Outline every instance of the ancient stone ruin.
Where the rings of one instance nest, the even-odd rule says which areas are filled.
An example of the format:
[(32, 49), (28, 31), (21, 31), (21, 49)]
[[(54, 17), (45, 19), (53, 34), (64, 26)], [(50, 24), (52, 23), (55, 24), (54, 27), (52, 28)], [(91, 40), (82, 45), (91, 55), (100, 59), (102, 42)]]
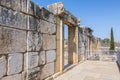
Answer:
[(37, 5), (31, 1), (29, 0), (0, 0), (0, 80), (37, 80), (50, 79), (54, 78), (56, 73), (62, 73), (64, 70), (64, 56), (63, 58), (64, 49), (63, 51), (64, 45), (64, 33), (63, 31), (65, 23), (68, 27), (68, 35), (69, 33), (68, 40), (68, 62), (70, 65), (74, 65), (78, 63), (87, 59), (87, 54), (91, 53), (87, 51), (94, 50), (98, 50), (99, 48), (99, 38), (94, 37), (92, 34), (92, 30), (88, 27), (84, 26), (85, 27), (80, 27), (80, 19), (77, 18), (68, 11), (65, 8), (63, 3), (61, 2), (49, 5), (48, 10), (44, 8)]

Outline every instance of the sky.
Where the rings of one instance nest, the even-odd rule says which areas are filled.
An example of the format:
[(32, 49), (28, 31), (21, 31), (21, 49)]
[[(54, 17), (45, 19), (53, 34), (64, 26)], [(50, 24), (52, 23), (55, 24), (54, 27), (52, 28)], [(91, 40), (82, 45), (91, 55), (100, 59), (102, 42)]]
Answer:
[[(115, 41), (119, 41), (120, 43), (120, 0), (31, 0), (34, 2), (39, 5), (44, 7), (47, 8), (47, 5), (52, 4), (56, 2), (64, 2), (65, 9), (69, 11), (75, 16), (81, 19), (80, 25), (83, 26), (81, 25), (87, 26), (93, 29), (93, 35), (94, 35), (103, 39), (106, 38), (110, 38), (110, 30), (112, 26), (113, 28)], [(65, 35), (67, 38), (67, 27), (65, 27)]]

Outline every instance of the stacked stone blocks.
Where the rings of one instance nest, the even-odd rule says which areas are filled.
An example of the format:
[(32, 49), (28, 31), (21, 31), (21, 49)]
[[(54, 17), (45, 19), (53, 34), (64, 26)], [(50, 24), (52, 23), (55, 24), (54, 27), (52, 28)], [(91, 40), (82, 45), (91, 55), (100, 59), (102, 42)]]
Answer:
[(56, 20), (57, 16), (50, 12), (48, 10), (37, 5), (31, 1), (29, 0), (0, 0), (0, 80), (30, 80), (41, 79), (41, 80), (54, 74), (54, 63), (56, 59), (56, 29), (57, 25), (56, 24)]
[(70, 35), (68, 39), (69, 43), (69, 55), (70, 53), (69, 59), (69, 63), (71, 64), (78, 63), (78, 61), (80, 61), (83, 56), (84, 52), (83, 53), (81, 57), (81, 51), (82, 38), (85, 37), (84, 43), (87, 43), (83, 47), (88, 50), (88, 46), (90, 42), (88, 38), (88, 37), (93, 32), (89, 32), (87, 29), (84, 36), (84, 34), (82, 35), (80, 28), (78, 30), (78, 28), (80, 21), (73, 15), (69, 12), (70, 11), (65, 10), (63, 3), (56, 3), (48, 6), (49, 11), (46, 9), (37, 5), (33, 2), (29, 0), (0, 0), (0, 80), (43, 80), (51, 76), (57, 72), (63, 71), (64, 70), (63, 65), (63, 43), (64, 39), (63, 32), (64, 23), (65, 24), (69, 26), (69, 35)]

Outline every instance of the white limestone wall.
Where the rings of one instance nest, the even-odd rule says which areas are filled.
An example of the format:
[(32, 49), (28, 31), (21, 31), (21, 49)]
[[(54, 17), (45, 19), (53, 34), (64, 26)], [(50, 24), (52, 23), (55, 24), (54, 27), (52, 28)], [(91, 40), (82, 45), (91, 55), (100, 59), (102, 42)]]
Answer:
[(29, 0), (0, 0), (0, 80), (34, 80), (39, 79), (37, 80), (42, 80), (54, 74), (55, 73), (54, 69), (55, 70), (54, 64), (56, 59), (56, 30), (57, 26), (56, 21), (56, 15), (55, 15), (44, 8), (40, 7)]

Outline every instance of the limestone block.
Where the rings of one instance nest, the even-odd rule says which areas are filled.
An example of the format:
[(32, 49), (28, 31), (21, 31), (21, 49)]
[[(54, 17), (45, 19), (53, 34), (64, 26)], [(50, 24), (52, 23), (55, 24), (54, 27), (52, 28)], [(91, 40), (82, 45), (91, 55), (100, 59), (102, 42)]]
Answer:
[(11, 7), (12, 5), (12, 0), (6, 0), (6, 7)]
[(1, 7), (1, 13), (2, 19), (2, 23), (7, 25), (8, 24), (12, 25), (16, 23), (13, 23), (14, 20), (15, 22), (15, 17), (13, 11), (11, 10), (9, 10), (5, 8)]
[(54, 50), (48, 50), (50, 51), (46, 51), (47, 63), (52, 62), (54, 62), (56, 59), (56, 51)]
[(20, 11), (27, 13), (28, 13), (28, 9), (30, 0), (21, 0), (22, 8), (22, 10)]
[(41, 51), (39, 55), (39, 63), (40, 65), (44, 65), (46, 62), (46, 60), (45, 51)]
[(23, 80), (21, 74), (15, 74), (17, 75), (6, 76), (8, 77), (4, 77), (0, 80)]
[(37, 80), (40, 75), (40, 67), (36, 67), (38, 68), (35, 68), (28, 70), (28, 74), (27, 77), (28, 75), (28, 80)]
[(70, 11), (65, 10), (64, 5), (62, 2), (57, 2), (59, 3), (55, 3), (48, 6), (48, 10), (53, 13), (60, 16), (64, 19), (65, 24), (69, 25), (70, 26), (71, 26), (76, 25), (74, 26), (79, 25), (77, 24), (81, 21), (79, 20), (73, 15), (69, 12)]
[(34, 15), (35, 15), (35, 7), (34, 9), (35, 5), (34, 7), (35, 4), (31, 1), (29, 2), (28, 13)]
[(50, 76), (54, 74), (54, 61), (53, 63), (49, 63), (44, 66), (41, 73), (41, 80), (42, 80), (48, 77), (49, 76)]
[(43, 34), (42, 40), (43, 42), (43, 47), (42, 45), (43, 49), (43, 50), (47, 50), (56, 49), (56, 35), (53, 35)]
[(27, 27), (26, 28), (27, 25), (27, 21), (26, 23), (27, 18), (26, 18), (25, 14), (15, 12), (11, 10), (5, 9), (7, 8), (0, 7), (0, 19), (1, 17), (0, 23), (4, 24), (4, 25), (16, 28), (22, 29), (26, 29)]
[(12, 54), (8, 54), (8, 67), (7, 65), (8, 69), (7, 74), (10, 75), (18, 73), (22, 71), (23, 61), (23, 54), (19, 53), (16, 53)]
[(24, 57), (25, 58), (24, 61), (25, 61), (24, 64), (24, 69), (26, 70), (27, 69), (31, 69), (38, 66), (38, 61), (39, 59), (38, 52), (29, 52), (25, 54)]
[(21, 52), (25, 52), (26, 50), (26, 45), (27, 47), (26, 40), (27, 42), (26, 37), (26, 31), (19, 30), (11, 28), (3, 27), (0, 26), (0, 54), (3, 53), (1, 54), (8, 53)]
[(29, 31), (28, 34), (28, 51), (40, 51), (40, 50), (42, 46), (42, 40), (40, 32), (34, 31)]
[(64, 6), (63, 2), (57, 2), (59, 3), (55, 3), (48, 6), (48, 9), (49, 11), (54, 13), (55, 14), (59, 15), (63, 13), (65, 9), (64, 10)]
[(11, 8), (15, 10), (20, 11), (21, 9), (21, 2), (20, 1), (22, 0), (11, 0), (12, 2)]
[(14, 13), (15, 15), (15, 27), (21, 29), (27, 29), (27, 16), (25, 14), (19, 13)]
[(47, 6), (49, 11), (55, 14), (59, 13), (58, 12), (57, 3), (53, 3), (55, 4), (51, 4)]
[(36, 16), (40, 18), (42, 17), (42, 14), (41, 7), (35, 4), (34, 7), (35, 5), (34, 9), (35, 7), (35, 16)]
[(21, 8), (21, 4), (20, 0), (5, 0), (6, 5), (3, 5), (9, 8), (11, 8), (15, 10), (19, 10), (19, 12)]
[(28, 80), (26, 79), (27, 77), (27, 71), (23, 71), (21, 74), (22, 76), (22, 80)]
[(78, 24), (78, 19), (68, 11), (66, 9), (64, 12), (64, 19), (63, 17), (65, 24), (68, 24), (70, 26), (74, 26), (72, 25), (77, 26)]
[(2, 10), (1, 12), (2, 8), (0, 5), (0, 23), (2, 23)]
[(6, 0), (0, 0), (0, 5), (4, 5), (5, 7), (6, 3)]
[(57, 5), (58, 9), (58, 13), (56, 14), (62, 14), (64, 12), (65, 8), (64, 7), (64, 3), (62, 2), (58, 2)]
[(6, 76), (6, 72), (7, 68), (6, 70), (7, 66), (6, 68), (7, 63), (6, 65), (7, 62), (5, 56), (1, 56), (3, 57), (0, 57), (0, 78), (4, 76), (5, 74)]
[(31, 16), (29, 16), (29, 23), (28, 30), (37, 30), (37, 28), (39, 25), (39, 20), (38, 20)]
[(52, 13), (50, 13), (49, 18), (45, 18), (50, 22), (53, 23), (57, 23), (56, 20), (57, 16)]
[(56, 16), (52, 13), (47, 10), (48, 9), (42, 8), (41, 9), (42, 13), (42, 17), (41, 18), (47, 21), (52, 23), (56, 23)]
[(56, 32), (56, 24), (51, 23), (43, 20), (40, 20), (40, 25), (37, 30), (41, 32), (42, 33), (55, 34)]
[[(57, 20), (57, 30), (56, 34), (57, 40), (60, 40), (60, 35), (62, 35), (64, 30), (63, 28), (61, 30), (61, 27), (65, 27), (64, 26), (64, 24), (62, 20), (58, 17)], [(62, 30), (62, 33), (61, 31)]]

